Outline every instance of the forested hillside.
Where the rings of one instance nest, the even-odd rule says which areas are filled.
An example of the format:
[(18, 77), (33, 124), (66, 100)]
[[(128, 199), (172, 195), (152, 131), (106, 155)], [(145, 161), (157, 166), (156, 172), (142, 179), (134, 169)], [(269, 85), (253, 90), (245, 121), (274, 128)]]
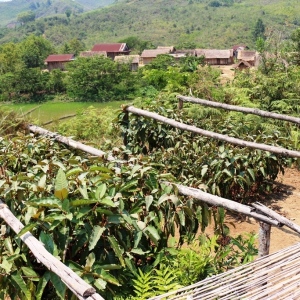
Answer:
[(36, 18), (65, 13), (68, 10), (74, 13), (80, 13), (84, 11), (91, 10), (108, 5), (114, 2), (113, 0), (93, 0), (85, 1), (81, 0), (77, 1), (71, 0), (65, 0), (61, 1), (55, 0), (41, 0), (37, 1), (33, 0), (13, 0), (11, 1), (0, 1), (0, 25), (5, 26), (11, 22), (14, 22), (18, 20), (18, 15), (29, 12), (33, 12)]
[[(300, 23), (300, 3), (296, 0), (286, 0), (280, 1), (274, 0), (266, 1), (244, 0), (179, 0), (175, 2), (168, 0), (132, 0), (134, 1), (118, 2), (108, 7), (102, 8), (83, 14), (72, 13), (68, 16), (58, 12), (50, 17), (37, 19), (33, 22), (29, 22), (10, 30), (2, 28), (0, 42), (18, 41), (24, 38), (29, 32), (45, 36), (57, 46), (72, 38), (79, 38), (85, 43), (88, 50), (96, 42), (115, 42), (131, 36), (135, 36), (143, 40), (149, 40), (155, 45), (173, 45), (192, 44), (198, 47), (213, 48), (225, 48), (242, 42), (254, 47), (253, 30), (258, 19), (262, 19), (266, 29), (272, 30), (276, 29), (282, 32), (283, 37), (287, 37)], [(0, 3), (0, 14), (2, 21), (3, 6), (8, 4)], [(90, 1), (85, 4), (93, 8), (95, 1)], [(76, 5), (79, 1), (70, 1)], [(54, 0), (52, 6), (56, 5)], [(59, 1), (61, 7), (62, 1)]]

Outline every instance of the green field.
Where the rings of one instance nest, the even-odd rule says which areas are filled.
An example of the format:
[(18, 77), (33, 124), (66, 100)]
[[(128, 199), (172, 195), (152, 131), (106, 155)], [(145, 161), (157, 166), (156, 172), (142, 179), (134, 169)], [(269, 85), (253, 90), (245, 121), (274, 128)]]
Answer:
[(21, 114), (25, 114), (32, 110), (34, 110), (27, 115), (34, 124), (42, 124), (49, 121), (58, 119), (64, 116), (71, 114), (80, 113), (85, 109), (91, 106), (98, 108), (101, 114), (101, 109), (106, 108), (110, 108), (117, 111), (121, 106), (125, 102), (117, 101), (112, 102), (101, 103), (97, 102), (48, 102), (41, 104), (7, 104), (1, 105), (1, 108), (15, 111)]

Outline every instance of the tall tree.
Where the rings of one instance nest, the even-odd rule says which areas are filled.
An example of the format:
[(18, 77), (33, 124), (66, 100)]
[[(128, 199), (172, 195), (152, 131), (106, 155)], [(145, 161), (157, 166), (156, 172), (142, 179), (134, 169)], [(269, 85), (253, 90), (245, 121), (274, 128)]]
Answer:
[(259, 18), (256, 23), (252, 33), (253, 35), (254, 40), (255, 42), (258, 38), (262, 38), (265, 39), (265, 26), (262, 20), (262, 19)]
[(300, 27), (293, 32), (291, 36), (291, 40), (293, 41), (294, 45), (294, 53), (293, 58), (294, 62), (296, 65), (300, 65)]

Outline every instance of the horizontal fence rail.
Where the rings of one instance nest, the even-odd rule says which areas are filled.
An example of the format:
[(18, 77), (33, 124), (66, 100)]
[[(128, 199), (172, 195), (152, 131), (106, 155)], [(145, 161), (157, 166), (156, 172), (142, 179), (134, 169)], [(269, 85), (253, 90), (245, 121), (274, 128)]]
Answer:
[(202, 105), (211, 107), (220, 108), (227, 110), (234, 111), (251, 114), (258, 115), (258, 116), (270, 118), (282, 120), (294, 123), (300, 125), (300, 118), (295, 117), (276, 113), (266, 111), (255, 108), (251, 108), (232, 105), (230, 105), (223, 103), (196, 98), (178, 95), (177, 97), (179, 100), (179, 109), (181, 109), (183, 105), (183, 102), (188, 102)]
[(282, 147), (272, 146), (260, 143), (251, 142), (221, 134), (210, 131), (205, 130), (194, 126), (179, 122), (169, 118), (159, 115), (159, 114), (140, 109), (133, 106), (124, 106), (124, 111), (130, 112), (137, 115), (150, 118), (172, 126), (179, 129), (188, 131), (207, 137), (212, 138), (243, 147), (248, 147), (254, 149), (258, 149), (269, 152), (278, 154), (289, 157), (300, 158), (300, 152), (298, 151), (290, 150)]
[[(33, 236), (29, 231), (20, 236), (20, 238), (28, 247), (32, 252), (32, 253), (37, 259), (41, 263), (45, 266), (51, 271), (60, 277), (67, 287), (76, 295), (78, 299), (83, 300), (104, 300), (96, 291), (92, 286), (87, 283), (74, 272), (60, 261), (48, 252), (42, 243)], [(4, 202), (0, 200), (0, 216), (13, 230), (17, 234), (25, 227), (13, 214), (8, 207)]]

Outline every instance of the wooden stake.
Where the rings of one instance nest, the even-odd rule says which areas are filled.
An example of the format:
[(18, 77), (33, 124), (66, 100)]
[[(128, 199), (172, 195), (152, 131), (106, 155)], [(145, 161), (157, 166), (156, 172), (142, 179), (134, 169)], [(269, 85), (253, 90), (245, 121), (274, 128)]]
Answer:
[(260, 226), (259, 233), (259, 245), (258, 256), (261, 257), (269, 254), (270, 245), (270, 241), (271, 225), (263, 222), (259, 222)]

